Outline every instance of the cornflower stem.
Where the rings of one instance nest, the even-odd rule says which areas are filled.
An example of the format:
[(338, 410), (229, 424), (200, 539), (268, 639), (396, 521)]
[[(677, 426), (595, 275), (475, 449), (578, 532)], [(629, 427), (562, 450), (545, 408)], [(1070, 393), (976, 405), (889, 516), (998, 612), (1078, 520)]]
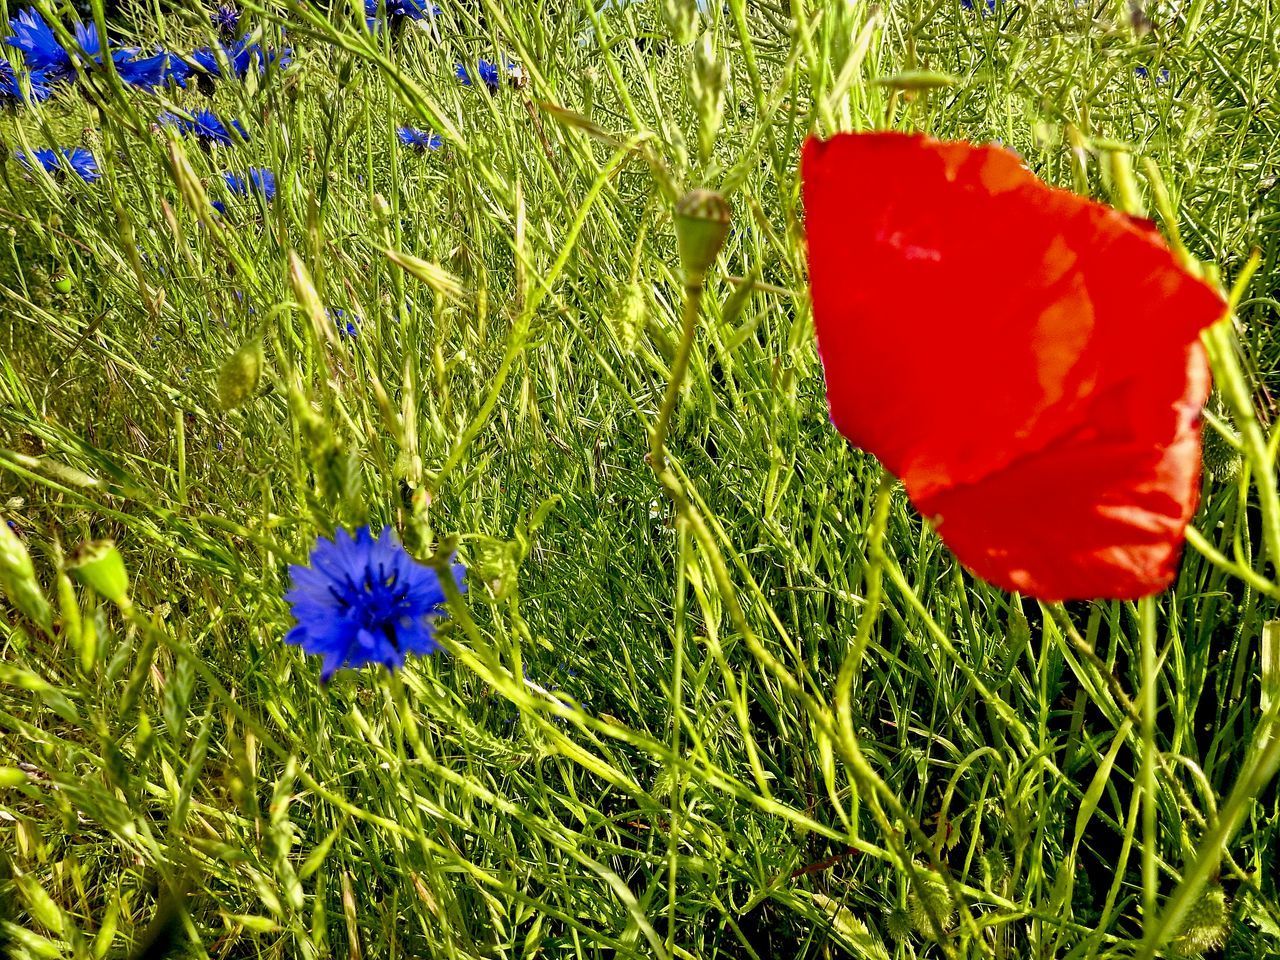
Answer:
[(704, 290), (704, 276), (700, 274), (686, 276), (685, 282), (681, 337), (657, 420), (650, 433), (650, 454), (651, 464), (656, 474), (661, 475), (666, 472), (665, 445), (670, 422), (675, 410), (691, 358)]

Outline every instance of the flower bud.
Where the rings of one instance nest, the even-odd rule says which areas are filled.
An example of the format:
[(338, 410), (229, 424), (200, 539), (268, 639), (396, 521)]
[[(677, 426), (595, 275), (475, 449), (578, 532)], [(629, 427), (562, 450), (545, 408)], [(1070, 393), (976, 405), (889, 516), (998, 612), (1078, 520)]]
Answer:
[(630, 282), (624, 290), (617, 305), (610, 313), (610, 318), (621, 349), (626, 354), (630, 354), (634, 350), (646, 321), (646, 303), (643, 286), (637, 282)]
[(723, 197), (712, 190), (697, 189), (686, 194), (676, 205), (674, 223), (681, 263), (688, 280), (700, 283), (719, 253), (727, 236), (731, 220), (731, 210)]
[(52, 608), (43, 593), (36, 578), (34, 567), (24, 544), (6, 522), (0, 520), (0, 587), (16, 609), (47, 632), (52, 627)]
[(128, 592), (128, 577), (123, 560), (112, 540), (97, 540), (83, 543), (68, 563), (68, 571), (84, 584), (119, 607), (130, 607)]
[(663, 19), (676, 43), (686, 45), (693, 41), (696, 31), (699, 16), (696, 0), (661, 0), (660, 8)]
[(249, 399), (256, 390), (259, 382), (264, 361), (262, 342), (256, 338), (245, 343), (224, 362), (219, 372), (218, 391), (220, 402), (224, 409), (231, 410), (240, 406)]
[(704, 33), (697, 44), (693, 64), (691, 83), (692, 96), (699, 123), (698, 132), (700, 155), (704, 163), (709, 160), (723, 119), (723, 97), (726, 74), (725, 63), (718, 57), (711, 33)]

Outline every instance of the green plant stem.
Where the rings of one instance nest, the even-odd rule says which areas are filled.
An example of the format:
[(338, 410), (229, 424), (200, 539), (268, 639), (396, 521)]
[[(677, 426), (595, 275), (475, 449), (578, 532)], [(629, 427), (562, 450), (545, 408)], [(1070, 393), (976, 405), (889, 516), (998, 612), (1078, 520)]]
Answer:
[(670, 421), (677, 406), (682, 385), (688, 370), (697, 329), (704, 289), (703, 276), (690, 276), (685, 283), (681, 337), (659, 413), (650, 435), (650, 459), (654, 472), (660, 475), (666, 472), (665, 447)]

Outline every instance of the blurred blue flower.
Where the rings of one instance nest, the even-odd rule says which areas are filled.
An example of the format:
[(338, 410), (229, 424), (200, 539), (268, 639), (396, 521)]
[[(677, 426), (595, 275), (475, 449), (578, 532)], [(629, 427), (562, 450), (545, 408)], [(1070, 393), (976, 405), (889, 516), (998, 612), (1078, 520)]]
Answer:
[[(983, 14), (996, 11), (997, 0), (985, 0), (984, 9)], [(974, 10), (976, 5), (974, 0), (961, 0), (961, 7), (966, 10)]]
[(238, 7), (231, 3), (221, 3), (214, 10), (210, 16), (212, 26), (224, 37), (233, 37), (238, 29), (241, 13)]
[(385, 12), (386, 19), (393, 22), (404, 19), (417, 21), (430, 17), (439, 16), (442, 12), (440, 8), (423, 0), (365, 0), (366, 21), (370, 29), (376, 29), (381, 14)]
[(191, 60), (199, 69), (212, 76), (222, 76), (228, 79), (232, 77), (243, 79), (256, 61), (259, 74), (265, 74), (269, 64), (281, 69), (291, 62), (292, 49), (288, 48), (277, 50), (262, 47), (259, 43), (251, 43), (247, 35), (229, 45), (219, 45), (230, 70), (229, 76), (223, 74), (215, 51), (211, 48), (201, 48), (192, 52)]
[[(216, 114), (208, 110), (191, 111), (190, 119), (170, 112), (162, 113), (158, 119), (159, 123), (176, 127), (181, 134), (188, 135), (195, 135), (201, 142), (213, 145), (231, 146), (236, 143), (227, 126)], [(249, 137), (240, 122), (233, 119), (230, 124), (244, 141)]]
[(335, 307), (325, 309), (330, 319), (342, 334), (351, 337), (357, 336), (360, 317), (352, 315), (349, 319), (344, 309)]
[[(501, 81), (501, 71), (497, 65), (485, 59), (478, 59), (474, 74), (465, 64), (456, 64), (455, 73), (459, 81), (466, 86), (473, 86), (473, 78), (480, 80), (490, 91), (497, 91)], [(506, 70), (509, 74), (518, 68), (514, 62), (508, 61)]]
[(95, 158), (89, 150), (83, 147), (67, 148), (35, 149), (34, 160), (23, 151), (19, 151), (14, 156), (29, 169), (34, 169), (36, 164), (51, 174), (65, 175), (68, 169), (77, 175), (86, 183), (92, 183), (101, 177)]
[[(446, 597), (437, 572), (413, 560), (387, 526), (375, 540), (368, 527), (362, 527), (354, 536), (340, 529), (332, 541), (320, 537), (311, 553), (309, 566), (291, 565), (292, 586), (286, 597), (297, 625), (285, 636), (286, 642), (300, 646), (307, 653), (323, 657), (321, 679), (327, 682), (338, 669), (380, 663), (393, 670), (403, 665), (407, 653), (428, 655), (440, 649), (434, 634), (434, 619), (444, 611)], [(452, 572), (459, 589), (463, 590), (464, 567), (454, 563)]]
[[(1170, 78), (1170, 71), (1166, 68), (1162, 68), (1156, 76), (1155, 83), (1160, 84), (1167, 83)], [(1147, 67), (1143, 66), (1137, 66), (1134, 71), (1137, 78), (1145, 80), (1149, 78), (1149, 72)]]
[(397, 129), (397, 135), (401, 144), (421, 152), (439, 150), (443, 144), (443, 139), (439, 134), (410, 127), (404, 126)]
[[(247, 173), (223, 172), (222, 177), (227, 189), (232, 195), (244, 197), (254, 193), (261, 195), (267, 204), (274, 200), (276, 193), (276, 182), (274, 174), (268, 168), (250, 167)], [(214, 201), (212, 205), (219, 213), (226, 214), (225, 204), (220, 201)]]
[[(17, 104), (25, 103), (27, 99), (27, 89), (18, 73), (7, 60), (0, 58), (0, 104), (12, 103)], [(44, 72), (39, 70), (31, 70), (26, 75), (31, 102), (41, 102), (52, 96), (53, 90)]]

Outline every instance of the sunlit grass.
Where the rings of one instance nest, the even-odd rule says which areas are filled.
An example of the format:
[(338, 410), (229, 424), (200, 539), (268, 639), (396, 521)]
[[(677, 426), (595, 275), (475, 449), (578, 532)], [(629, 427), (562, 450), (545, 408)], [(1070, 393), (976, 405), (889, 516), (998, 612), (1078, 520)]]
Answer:
[[(806, 133), (884, 126), (1007, 143), (1047, 180), (1109, 197), (1108, 150), (1125, 149), (1163, 171), (1190, 251), (1233, 281), (1254, 247), (1262, 259), (1238, 313), (1239, 356), (1264, 430), (1270, 430), (1276, 361), (1276, 21), (1266, 6), (1238, 1), (1149, 10), (1157, 29), (1136, 33), (1127, 3), (876, 4), (731, 0), (701, 23), (709, 43), (683, 45), (650, 2), (592, 13), (587, 3), (441, 2), (433, 29), (368, 34), (361, 11), (293, 3), (245, 13), (268, 45), (293, 47), (294, 64), (251, 81), (149, 96), (92, 76), (91, 88), (0, 118), (8, 149), (85, 144), (105, 174), (94, 186), (30, 176), (11, 158), (0, 169), (0, 509), (28, 550), (59, 624), (47, 631), (13, 605), (0, 608), (0, 825), (5, 947), (17, 957), (126, 957), (154, 936), (195, 957), (1089, 957), (1133, 955), (1152, 922), (1141, 910), (1147, 864), (1166, 903), (1259, 747), (1259, 719), (1280, 697), (1280, 636), (1255, 491), (1229, 442), (1205, 487), (1196, 540), (1174, 589), (1155, 600), (1155, 843), (1142, 831), (1141, 730), (1118, 695), (1140, 702), (1140, 606), (1113, 602), (1047, 609), (974, 582), (893, 489), (887, 523), (885, 601), (850, 698), (862, 770), (834, 731), (833, 686), (861, 618), (879, 468), (829, 426), (807, 305), (796, 158)], [(318, 664), (285, 644), (287, 571), (324, 532), (391, 523), (420, 558), (455, 545), (472, 572), (467, 600), (440, 635), (447, 651), (391, 678), (369, 669), (320, 686)], [(671, 220), (676, 199), (695, 186), (721, 190), (734, 210), (727, 244), (708, 276), (685, 388), (672, 416), (664, 454), (683, 502), (655, 475), (649, 443), (677, 353), (685, 292)], [(1258, 792), (1220, 870), (1229, 908), (1226, 957), (1264, 957), (1280, 951), (1275, 785)], [(132, 579), (129, 613), (59, 572), (81, 542), (116, 540)], [(206, 151), (151, 127), (162, 110), (206, 105), (244, 124), (249, 143)], [(212, 42), (206, 11), (135, 12), (127, 36), (185, 51)], [(275, 171), (276, 200), (231, 202), (219, 218), (200, 199), (227, 200), (219, 174), (253, 166)], [(227, 411), (217, 389), (229, 357), (262, 343), (262, 374)], [(454, 67), (481, 58), (518, 61), (528, 84), (462, 87)], [(443, 135), (440, 152), (406, 151), (394, 131), (406, 122)], [(710, 130), (712, 69), (700, 50), (726, 66), (722, 122)], [(920, 70), (949, 74), (955, 85), (910, 90)]]

